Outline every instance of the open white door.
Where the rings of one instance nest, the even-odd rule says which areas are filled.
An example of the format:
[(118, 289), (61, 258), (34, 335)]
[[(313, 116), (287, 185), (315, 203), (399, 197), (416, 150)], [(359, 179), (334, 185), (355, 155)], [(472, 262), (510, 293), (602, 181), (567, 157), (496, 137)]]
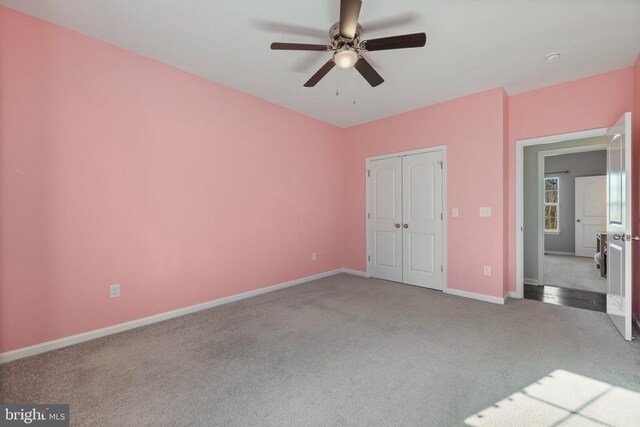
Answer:
[(632, 286), (632, 241), (638, 237), (631, 237), (632, 160), (631, 153), (631, 113), (625, 113), (608, 132), (609, 142), (607, 153), (607, 227), (608, 243), (607, 258), (608, 266), (607, 271), (608, 278), (607, 313), (626, 340), (632, 340), (632, 315), (631, 308)]

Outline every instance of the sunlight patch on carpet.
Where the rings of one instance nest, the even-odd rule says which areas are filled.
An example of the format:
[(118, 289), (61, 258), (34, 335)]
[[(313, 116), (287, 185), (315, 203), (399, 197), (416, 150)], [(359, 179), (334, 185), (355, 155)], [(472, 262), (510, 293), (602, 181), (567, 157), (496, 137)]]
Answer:
[(522, 390), (468, 418), (465, 423), (470, 426), (560, 426), (564, 427), (577, 426), (610, 426), (623, 427), (640, 425), (640, 393), (617, 387), (607, 383), (563, 370), (556, 370)]

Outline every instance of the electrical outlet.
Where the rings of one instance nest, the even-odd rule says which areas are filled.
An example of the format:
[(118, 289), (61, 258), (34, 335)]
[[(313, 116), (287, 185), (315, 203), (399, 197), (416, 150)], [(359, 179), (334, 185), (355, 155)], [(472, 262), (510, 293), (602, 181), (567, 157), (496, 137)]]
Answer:
[(483, 270), (484, 274), (484, 276), (491, 276), (491, 267), (489, 266), (484, 266)]
[(457, 208), (453, 208), (452, 211), (452, 217), (459, 217), (459, 209)]
[(312, 261), (316, 261), (317, 259), (317, 255), (315, 252), (311, 254), (311, 259)]
[(111, 284), (109, 288), (110, 294), (110, 298), (115, 298), (120, 297), (120, 284)]

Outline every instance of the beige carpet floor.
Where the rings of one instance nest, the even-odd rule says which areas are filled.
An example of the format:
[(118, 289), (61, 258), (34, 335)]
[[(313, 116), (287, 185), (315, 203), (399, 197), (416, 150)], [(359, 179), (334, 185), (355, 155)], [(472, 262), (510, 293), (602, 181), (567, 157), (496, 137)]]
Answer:
[[(0, 366), (0, 401), (8, 402), (70, 403), (72, 425), (91, 426), (385, 426), (530, 425), (541, 426), (598, 425), (621, 425), (640, 418), (640, 356), (640, 342), (625, 342), (605, 314), (525, 300), (509, 300), (506, 305), (490, 304), (405, 285), (342, 274), (13, 362)], [(615, 409), (621, 401), (626, 409)]]

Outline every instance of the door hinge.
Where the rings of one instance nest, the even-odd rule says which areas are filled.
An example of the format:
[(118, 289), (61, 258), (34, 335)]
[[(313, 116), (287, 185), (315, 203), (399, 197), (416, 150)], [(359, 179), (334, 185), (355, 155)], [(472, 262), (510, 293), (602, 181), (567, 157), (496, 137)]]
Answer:
[(443, 161), (438, 161), (439, 164), (441, 169), (443, 169)]
[(440, 217), (441, 215), (441, 220), (443, 220), (443, 213), (441, 213), (441, 214)]
[(368, 262), (370, 262), (370, 256), (366, 257), (368, 258)]
[(441, 265), (441, 272), (443, 272), (443, 265)]
[(371, 218), (370, 213), (367, 214), (367, 215), (368, 220), (369, 219)]
[(367, 170), (367, 176), (370, 177), (370, 170)]

